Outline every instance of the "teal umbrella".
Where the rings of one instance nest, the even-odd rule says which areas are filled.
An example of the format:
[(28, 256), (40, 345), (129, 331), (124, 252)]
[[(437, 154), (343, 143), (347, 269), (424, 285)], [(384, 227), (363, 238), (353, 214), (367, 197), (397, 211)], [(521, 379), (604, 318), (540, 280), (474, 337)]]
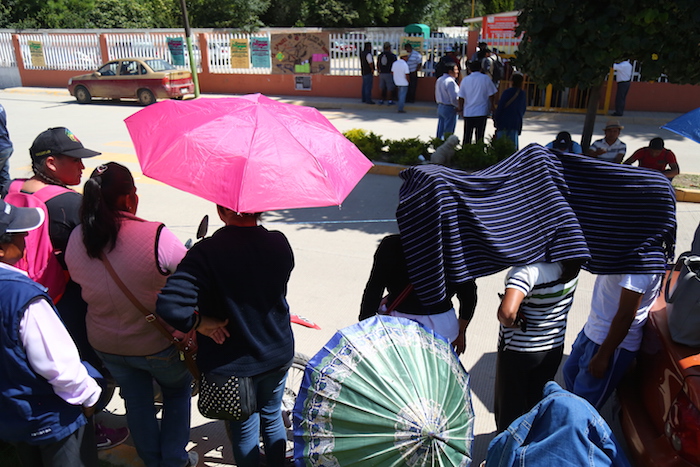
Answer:
[(471, 449), (473, 438), (473, 413), (469, 385), (469, 376), (446, 339), (414, 321), (386, 316), (377, 316), (340, 330), (308, 363), (294, 410), (295, 457), (297, 466), (468, 466), (471, 462)]

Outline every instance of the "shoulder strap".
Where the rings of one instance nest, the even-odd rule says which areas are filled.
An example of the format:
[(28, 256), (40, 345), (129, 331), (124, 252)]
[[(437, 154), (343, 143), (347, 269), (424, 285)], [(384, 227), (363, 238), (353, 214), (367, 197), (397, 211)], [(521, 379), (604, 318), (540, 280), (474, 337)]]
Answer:
[(8, 188), (8, 193), (17, 193), (21, 192), (21, 189), (24, 183), (27, 179), (13, 179)]
[(138, 300), (122, 281), (114, 269), (104, 252), (101, 252), (100, 259), (114, 281), (125, 295), (137, 309), (143, 313), (146, 320), (155, 326), (168, 341), (174, 344), (178, 344), (179, 342), (171, 333), (166, 330), (164, 326), (160, 323), (155, 314), (151, 312), (143, 305)]
[(61, 194), (73, 191), (65, 187), (60, 186), (56, 185), (48, 185), (33, 193), (32, 195), (35, 196), (45, 203), (51, 199)]
[(410, 294), (413, 289), (413, 286), (410, 282), (403, 291), (399, 295), (387, 308), (386, 312), (387, 314), (396, 309), (406, 298)]
[(510, 105), (519, 97), (520, 93), (523, 90), (519, 89), (518, 89), (516, 93), (504, 104), (504, 109)]

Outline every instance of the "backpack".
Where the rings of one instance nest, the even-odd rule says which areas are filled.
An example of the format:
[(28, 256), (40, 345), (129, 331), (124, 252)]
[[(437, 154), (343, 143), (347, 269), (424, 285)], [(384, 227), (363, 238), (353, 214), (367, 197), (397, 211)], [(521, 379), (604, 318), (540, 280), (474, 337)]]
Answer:
[(501, 60), (497, 57), (498, 58), (493, 59), (491, 65), (492, 70), (491, 71), (492, 81), (499, 81), (503, 79), (504, 73), (504, 66)]
[(666, 283), (665, 294), (667, 305), (667, 316), (670, 334), (673, 341), (686, 346), (700, 347), (700, 256), (690, 252), (681, 254), (674, 268), (674, 272), (680, 270), (680, 273), (673, 287), (671, 285), (672, 281), (669, 277)]
[(49, 219), (48, 212), (45, 202), (59, 195), (71, 191), (67, 188), (54, 185), (49, 185), (32, 194), (22, 193), (21, 189), (25, 179), (15, 179), (11, 183), (4, 201), (18, 207), (37, 207), (43, 209), (45, 216), (45, 222), (39, 227), (29, 232), (25, 239), (26, 247), (24, 257), (13, 266), (27, 272), (30, 278), (47, 288), (49, 295), (56, 304), (63, 295), (68, 280), (67, 275), (56, 256), (49, 235)]

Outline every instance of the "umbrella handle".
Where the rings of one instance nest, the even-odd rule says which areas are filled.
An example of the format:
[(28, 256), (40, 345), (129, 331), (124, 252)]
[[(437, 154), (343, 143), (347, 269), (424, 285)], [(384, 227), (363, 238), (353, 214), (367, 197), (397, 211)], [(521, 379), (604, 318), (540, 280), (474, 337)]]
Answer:
[(391, 304), (386, 310), (387, 314), (396, 309), (405, 299), (413, 290), (413, 286), (410, 282), (403, 291), (399, 295)]

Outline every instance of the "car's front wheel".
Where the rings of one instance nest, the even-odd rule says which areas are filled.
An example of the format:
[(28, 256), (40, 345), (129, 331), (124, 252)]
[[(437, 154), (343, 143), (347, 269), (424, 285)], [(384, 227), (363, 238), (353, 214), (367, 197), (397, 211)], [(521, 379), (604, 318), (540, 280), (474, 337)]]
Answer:
[(77, 101), (82, 104), (89, 103), (90, 103), (92, 98), (90, 92), (83, 86), (77, 86), (74, 91), (74, 95), (75, 95)]
[(157, 101), (154, 95), (150, 90), (146, 89), (142, 89), (138, 91), (138, 100), (140, 104), (146, 106), (152, 104)]

